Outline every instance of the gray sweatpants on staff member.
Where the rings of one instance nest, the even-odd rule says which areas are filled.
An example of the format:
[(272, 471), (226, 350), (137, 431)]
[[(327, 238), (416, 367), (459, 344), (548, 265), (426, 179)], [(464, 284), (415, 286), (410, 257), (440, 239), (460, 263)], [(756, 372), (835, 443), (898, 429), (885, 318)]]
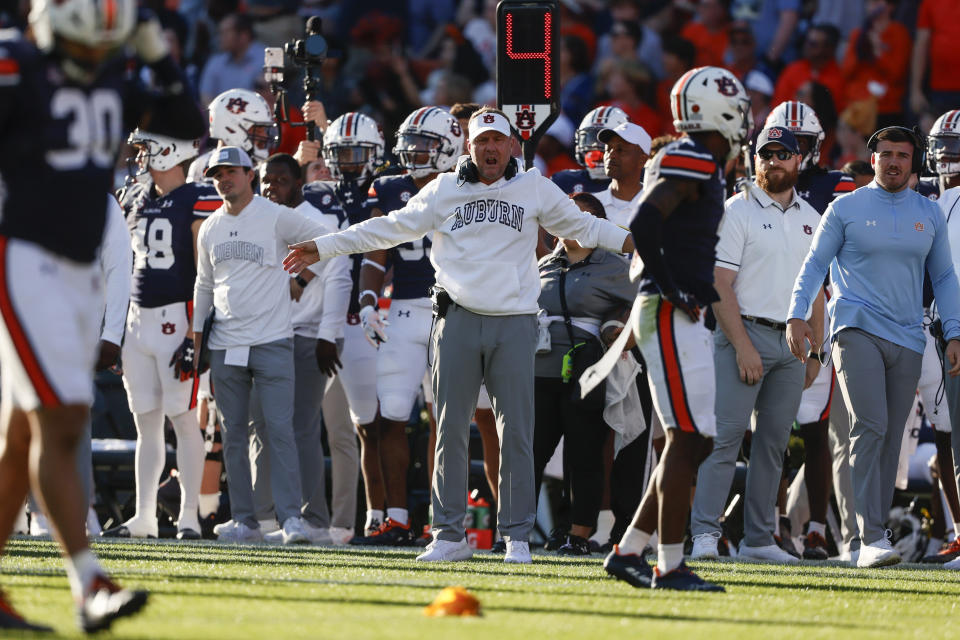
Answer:
[(865, 544), (873, 544), (884, 538), (886, 520), (893, 500), (903, 429), (912, 406), (921, 371), (922, 354), (855, 328), (841, 330), (834, 339), (833, 356), (837, 369), (838, 380), (850, 419), (850, 460), (855, 506), (861, 541)]
[[(253, 428), (251, 435), (250, 460), (253, 471), (253, 483), (257, 520), (273, 518), (274, 502), (288, 503), (292, 500), (301, 502), (301, 515), (313, 526), (326, 529), (330, 526), (330, 517), (325, 494), (325, 464), (321, 440), (321, 407), (327, 377), (320, 371), (315, 354), (317, 339), (295, 334), (294, 339), (294, 401), (293, 424), (295, 443), (299, 464), (301, 496), (274, 496), (278, 489), (291, 489), (289, 482), (275, 482), (274, 477), (278, 471), (271, 461), (269, 449), (272, 445), (257, 395), (251, 398), (251, 424)], [(278, 472), (288, 473), (286, 466)]]
[(535, 520), (536, 507), (534, 481), (533, 446), (534, 407), (534, 362), (537, 339), (536, 315), (489, 316), (474, 313), (452, 303), (445, 317), (436, 321), (433, 353), (432, 386), (436, 402), (437, 438), (432, 494), (433, 526), (438, 539), (457, 542), (463, 539), (469, 468), (468, 442), (470, 422), (474, 412), (481, 383), (486, 384), (496, 418), (500, 447), (498, 526), (501, 535), (508, 540), (527, 541)]
[(800, 404), (804, 378), (804, 365), (790, 353), (784, 331), (744, 321), (744, 323), (748, 336), (762, 359), (763, 377), (759, 383), (750, 386), (740, 380), (735, 348), (721, 331), (715, 333), (716, 411), (717, 431), (712, 452), (699, 468), (696, 493), (692, 511), (691, 530), (694, 535), (721, 531), (719, 519), (725, 508), (736, 466), (736, 459), (754, 409), (757, 413), (756, 428), (751, 440), (750, 457), (745, 488), (744, 543), (752, 547), (774, 545), (774, 510), (781, 474), (784, 454), (793, 422)]
[[(293, 338), (250, 347), (247, 367), (225, 365), (225, 350), (211, 350), (211, 370), (212, 380), (217, 396), (217, 408), (221, 417), (224, 463), (227, 475), (232, 517), (237, 522), (241, 522), (252, 528), (259, 528), (255, 514), (249, 455), (249, 423), (251, 392), (255, 379), (255, 388), (263, 413), (270, 445), (268, 450), (273, 467), (281, 472), (274, 475), (274, 491), (278, 521), (282, 524), (288, 517), (299, 517), (301, 492), (297, 456), (293, 431), (294, 375)], [(286, 497), (284, 503), (279, 501), (280, 496)]]

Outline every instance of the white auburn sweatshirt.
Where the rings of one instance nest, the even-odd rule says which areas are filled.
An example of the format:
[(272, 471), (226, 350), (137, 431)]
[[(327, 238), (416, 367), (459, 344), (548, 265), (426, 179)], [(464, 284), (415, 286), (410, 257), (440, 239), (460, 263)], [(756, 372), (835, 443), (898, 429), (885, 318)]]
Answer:
[(620, 253), (629, 231), (582, 211), (561, 189), (534, 168), (508, 180), (503, 178), (489, 185), (480, 182), (457, 184), (456, 172), (441, 174), (419, 192), (402, 208), (315, 240), (321, 258), (388, 248), (419, 238), (435, 230), (430, 258), (436, 270), (437, 284), (449, 293), (454, 302), (478, 314), (493, 315), (537, 314), (540, 290), (536, 253), (539, 225), (557, 237), (576, 239), (585, 248), (601, 247)]
[(250, 203), (237, 215), (228, 214), (222, 206), (203, 222), (199, 231), (197, 277), (194, 293), (194, 331), (200, 331), (211, 308), (216, 308), (215, 319), (209, 340), (210, 348), (217, 349), (258, 345), (292, 337), (292, 303), (289, 290), (289, 277), (282, 267), (282, 261), (287, 252), (287, 245), (326, 233), (330, 227), (314, 221), (294, 210), (256, 195)]

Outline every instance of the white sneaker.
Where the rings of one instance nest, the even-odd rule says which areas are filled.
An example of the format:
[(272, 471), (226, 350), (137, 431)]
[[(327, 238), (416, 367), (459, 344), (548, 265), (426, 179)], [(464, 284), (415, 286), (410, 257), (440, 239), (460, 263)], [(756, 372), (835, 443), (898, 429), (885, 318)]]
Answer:
[(532, 560), (529, 548), (528, 541), (520, 541), (508, 540), (506, 544), (506, 552), (504, 558), (504, 563), (521, 564), (531, 564)]
[(213, 527), (213, 533), (218, 537), (228, 531), (235, 529), (238, 523), (232, 519), (225, 522), (218, 524)]
[(473, 551), (465, 538), (458, 542), (435, 539), (430, 542), (423, 553), (417, 556), (416, 560), (423, 562), (440, 562), (445, 561), (449, 562), (469, 560), (473, 555)]
[(269, 518), (271, 519), (257, 520), (260, 526), (260, 530), (264, 535), (278, 531), (282, 528), (281, 527), (277, 520), (273, 518)]
[(766, 562), (781, 564), (797, 564), (800, 560), (775, 544), (759, 547), (752, 547), (741, 542), (739, 549), (739, 558), (747, 560)]
[(14, 525), (13, 535), (25, 535), (29, 534), (29, 521), (25, 507), (21, 507), (18, 512)]
[(96, 513), (92, 506), (88, 510), (86, 525), (87, 536), (99, 537), (102, 532), (102, 528), (100, 524)]
[(349, 542), (355, 535), (353, 528), (347, 528), (331, 526), (329, 529), (329, 533), (331, 540), (334, 545), (341, 546), (349, 544)]
[(303, 531), (311, 544), (320, 545), (329, 545), (333, 544), (331, 533), (328, 528), (316, 527), (304, 519), (303, 522)]
[(697, 535), (692, 538), (693, 544), (692, 550), (690, 556), (691, 559), (700, 560), (715, 560), (719, 558), (718, 543), (721, 536), (720, 532), (714, 531)]
[(289, 517), (284, 522), (282, 530), (283, 536), (283, 544), (287, 545), (294, 544), (308, 544), (310, 541), (304, 529), (304, 522), (302, 517)]
[(871, 543), (861, 545), (859, 555), (856, 561), (856, 566), (861, 568), (880, 567), (888, 566), (900, 563), (901, 559), (900, 554), (891, 546), (889, 529), (887, 536)]
[(264, 540), (262, 532), (258, 529), (252, 528), (241, 522), (238, 522), (231, 528), (222, 532), (217, 538), (222, 542), (241, 544), (261, 542)]
[(941, 568), (951, 570), (960, 570), (960, 557), (958, 557), (941, 565)]
[(43, 513), (37, 512), (32, 512), (30, 515), (30, 526), (29, 535), (36, 537), (44, 537), (50, 535), (49, 525), (46, 517)]

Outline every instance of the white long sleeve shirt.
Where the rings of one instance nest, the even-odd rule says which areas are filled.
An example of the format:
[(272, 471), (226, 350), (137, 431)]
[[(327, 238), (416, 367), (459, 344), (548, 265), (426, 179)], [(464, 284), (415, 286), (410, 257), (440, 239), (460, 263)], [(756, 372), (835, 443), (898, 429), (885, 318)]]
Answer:
[(203, 323), (211, 308), (216, 308), (215, 319), (209, 340), (211, 349), (224, 349), (262, 344), (292, 337), (292, 301), (290, 297), (288, 276), (282, 268), (282, 260), (287, 252), (287, 245), (326, 233), (328, 228), (289, 208), (256, 195), (250, 203), (237, 215), (228, 214), (222, 206), (204, 221), (199, 231), (197, 277), (194, 293), (194, 331), (202, 331)]
[[(351, 262), (347, 256), (340, 256), (310, 266), (310, 270), (317, 275), (304, 290), (299, 301), (294, 301), (292, 318), (294, 333), (298, 335), (333, 342), (344, 335), (344, 326), (349, 304), (349, 297), (352, 289)], [(327, 233), (335, 233), (337, 229), (330, 220), (332, 216), (325, 215), (308, 202), (304, 201), (294, 210), (327, 229)]]
[(132, 269), (133, 254), (130, 249), (130, 237), (122, 209), (113, 195), (108, 195), (108, 201), (104, 233), (98, 256), (104, 283), (105, 302), (100, 339), (118, 345), (122, 344), (131, 291)]
[(576, 239), (584, 248), (602, 247), (619, 253), (629, 231), (584, 212), (559, 188), (534, 168), (507, 180), (503, 178), (489, 185), (480, 182), (458, 185), (456, 172), (441, 174), (413, 197), (405, 206), (382, 217), (373, 218), (334, 234), (314, 239), (321, 258), (388, 248), (417, 239), (434, 229), (433, 244), (430, 258), (436, 270), (436, 281), (456, 303), (478, 314), (493, 315), (537, 314), (540, 290), (539, 275), (535, 253), (538, 237), (538, 224), (557, 237)]

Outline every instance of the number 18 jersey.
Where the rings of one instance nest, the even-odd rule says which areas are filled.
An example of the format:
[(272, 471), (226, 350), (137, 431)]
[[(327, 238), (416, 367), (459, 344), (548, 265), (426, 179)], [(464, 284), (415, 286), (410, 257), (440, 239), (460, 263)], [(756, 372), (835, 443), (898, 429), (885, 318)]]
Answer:
[(131, 234), (131, 243), (134, 255), (131, 301), (144, 308), (153, 308), (192, 300), (194, 284), (196, 278), (192, 226), (195, 221), (205, 219), (222, 205), (221, 199), (212, 186), (199, 183), (186, 183), (167, 194), (158, 197), (153, 186), (135, 185), (121, 193), (121, 202)]

